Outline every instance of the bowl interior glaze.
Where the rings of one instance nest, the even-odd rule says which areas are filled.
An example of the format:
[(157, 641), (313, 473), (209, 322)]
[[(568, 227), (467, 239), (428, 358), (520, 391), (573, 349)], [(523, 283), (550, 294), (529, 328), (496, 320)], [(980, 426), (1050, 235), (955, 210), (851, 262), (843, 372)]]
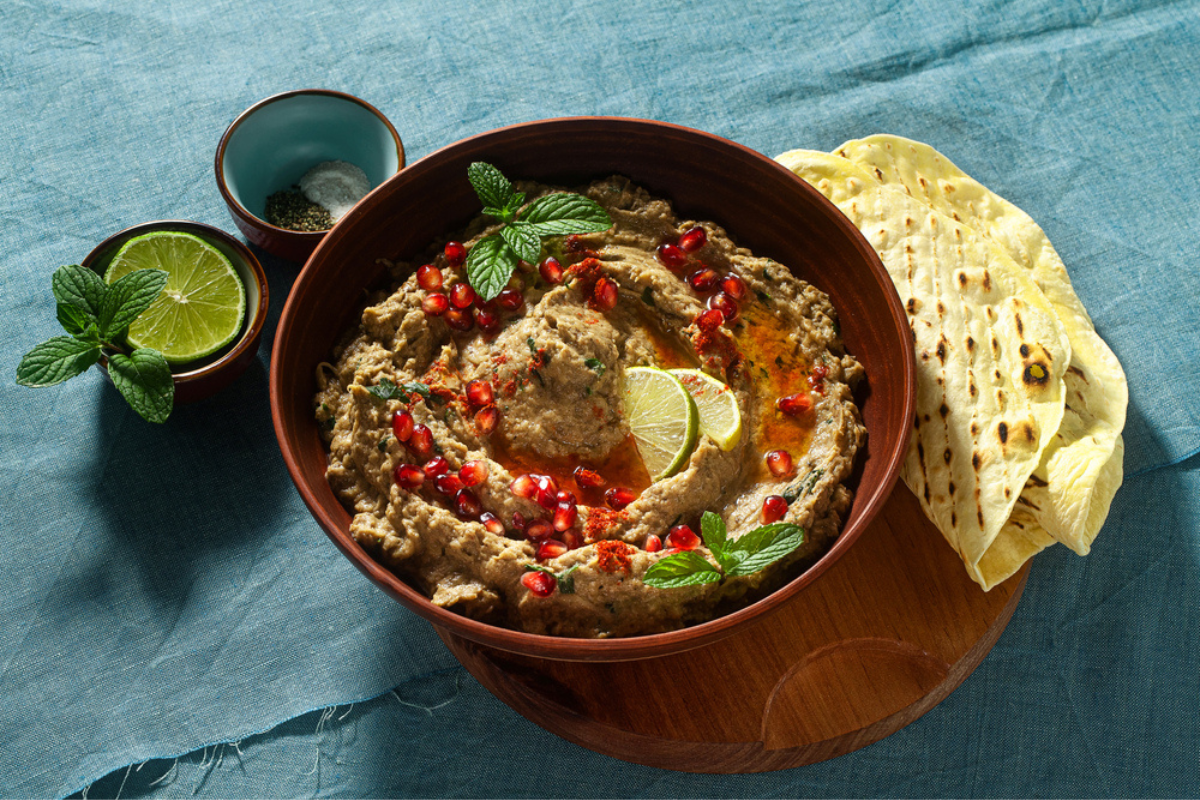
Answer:
[[(572, 660), (612, 661), (645, 658), (691, 649), (716, 640), (788, 602), (850, 547), (892, 491), (907, 445), (914, 404), (914, 370), (910, 335), (899, 299), (875, 252), (848, 219), (816, 191), (773, 160), (721, 137), (664, 123), (616, 118), (569, 118), (516, 125), (469, 138), (431, 154), (390, 179), (327, 235), (302, 270), (281, 318), (271, 364), (271, 406), (276, 432), (288, 469), (306, 504), (334, 543), (367, 576), (397, 600), (444, 629), (481, 644), (536, 657)], [(438, 607), (369, 557), (348, 535), (349, 516), (325, 481), (326, 458), (312, 410), (315, 365), (329, 358), (336, 340), (355, 322), (365, 298), (364, 289), (382, 286), (387, 274), (379, 259), (403, 260), (414, 256), (436, 239), (464, 226), (481, 208), (466, 176), (472, 161), (493, 163), (508, 177), (572, 186), (615, 173), (626, 175), (656, 195), (671, 199), (679, 215), (722, 224), (737, 243), (792, 268), (793, 272), (829, 294), (838, 313), (846, 346), (865, 366), (867, 378), (858, 393), (869, 442), (860, 454), (853, 507), (840, 538), (815, 565), (772, 594), (731, 614), (681, 631), (621, 639), (585, 640), (533, 635), (480, 623)]]
[(378, 186), (398, 171), (403, 163), (394, 132), (375, 110), (348, 96), (323, 92), (298, 92), (268, 100), (247, 112), (232, 129), (224, 146), (222, 169), (225, 183), (231, 197), (249, 213), (264, 221), (266, 198), (273, 193), (299, 183), (300, 178), (312, 167), (324, 161), (341, 160), (357, 165), (365, 172), (372, 187)]

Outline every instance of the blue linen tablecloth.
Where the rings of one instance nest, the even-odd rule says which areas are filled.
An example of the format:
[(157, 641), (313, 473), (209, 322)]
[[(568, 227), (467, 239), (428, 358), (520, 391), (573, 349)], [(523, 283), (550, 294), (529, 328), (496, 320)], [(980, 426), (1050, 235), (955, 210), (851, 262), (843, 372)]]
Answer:
[[(2, 544), (0, 548), (0, 796), (172, 797), (177, 796), (1200, 796), (1200, 441), (1196, 208), (1200, 207), (1200, 2), (843, 3), (505, 2), (150, 2), (98, 3), (21, 0), (0, 8), (0, 301), (8, 343), (0, 360)], [(1053, 548), (1036, 559), (1017, 613), (982, 667), (932, 712), (883, 741), (827, 763), (759, 776), (695, 776), (630, 765), (584, 750), (543, 731), (490, 696), (448, 654), (428, 625), (370, 586), (331, 546), (295, 494), (273, 437), (267, 400), (267, 368), (276, 320), (299, 266), (261, 253), (273, 299), (259, 360), (228, 390), (153, 427), (136, 416), (95, 370), (56, 389), (30, 390), (13, 383), (20, 354), (57, 332), (48, 276), (117, 230), (155, 218), (195, 219), (234, 231), (213, 180), (212, 158), (222, 130), (248, 105), (280, 91), (309, 86), (348, 91), (378, 106), (401, 132), (411, 161), (464, 136), (525, 120), (587, 113), (660, 119), (713, 132), (770, 155), (798, 147), (829, 150), (847, 139), (885, 131), (932, 143), (969, 173), (1027, 211), (1044, 227), (1070, 269), (1077, 291), (1128, 372), (1130, 394), (1125, 483), (1090, 557)]]

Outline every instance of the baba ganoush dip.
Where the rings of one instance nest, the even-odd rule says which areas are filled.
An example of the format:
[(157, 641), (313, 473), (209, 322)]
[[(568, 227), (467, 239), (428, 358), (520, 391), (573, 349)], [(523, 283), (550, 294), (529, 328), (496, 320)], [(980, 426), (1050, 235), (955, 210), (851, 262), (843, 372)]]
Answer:
[[(534, 633), (591, 638), (640, 635), (676, 629), (728, 612), (770, 591), (820, 557), (837, 536), (852, 497), (845, 483), (866, 433), (851, 392), (864, 371), (841, 343), (835, 312), (825, 294), (794, 277), (786, 266), (738, 247), (719, 225), (678, 218), (669, 204), (621, 177), (610, 177), (580, 191), (606, 209), (614, 224), (607, 232), (546, 239), (540, 265), (521, 263), (499, 298), (480, 303), (468, 284), (462, 260), (473, 243), (496, 230), (495, 220), (481, 215), (455, 237), (412, 263), (392, 264), (395, 287), (376, 294), (319, 372), (315, 414), (329, 449), (327, 480), (352, 515), (350, 532), (363, 549), (440, 605), (481, 621)], [(652, 482), (622, 413), (623, 376), (633, 366), (699, 369), (725, 383), (737, 398), (742, 434), (723, 446), (703, 434), (678, 472)], [(698, 534), (706, 510), (720, 515), (732, 540), (776, 519), (801, 526), (805, 541), (788, 556), (757, 573), (677, 588), (650, 587), (642, 579), (649, 567), (683, 548), (716, 562)], [(517, 184), (530, 200), (553, 189), (535, 184)]]

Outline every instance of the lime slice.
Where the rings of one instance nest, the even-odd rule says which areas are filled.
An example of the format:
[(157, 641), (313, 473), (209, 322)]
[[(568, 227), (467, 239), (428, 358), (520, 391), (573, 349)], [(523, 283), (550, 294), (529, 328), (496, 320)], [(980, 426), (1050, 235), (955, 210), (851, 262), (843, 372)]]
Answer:
[(742, 432), (742, 421), (736, 398), (729, 386), (701, 371), (692, 369), (671, 369), (669, 373), (678, 378), (695, 402), (699, 413), (700, 432), (710, 437), (725, 451), (732, 450), (740, 439)]
[(670, 373), (657, 368), (631, 367), (624, 373), (623, 394), (626, 418), (645, 466), (654, 481), (670, 476), (685, 464), (695, 445), (699, 431), (699, 415), (696, 405), (682, 383)]
[(110, 283), (135, 270), (153, 268), (165, 270), (168, 274), (167, 284), (151, 306), (130, 325), (127, 336), (129, 344), (136, 348), (152, 348), (161, 352), (169, 363), (186, 363), (214, 353), (234, 339), (240, 331), (245, 313), (246, 293), (240, 277), (228, 259), (216, 248), (194, 235), (179, 232), (157, 231), (131, 239), (116, 254), (104, 276), (105, 282)]

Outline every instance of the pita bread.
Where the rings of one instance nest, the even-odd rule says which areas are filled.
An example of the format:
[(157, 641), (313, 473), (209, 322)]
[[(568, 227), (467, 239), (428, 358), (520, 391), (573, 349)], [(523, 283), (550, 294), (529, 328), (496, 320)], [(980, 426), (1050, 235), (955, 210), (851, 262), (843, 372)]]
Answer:
[(1057, 433), (1064, 415), (1064, 378), (1071, 356), (1070, 342), (1048, 299), (1026, 270), (993, 241), (955, 219), (878, 180), (872, 172), (841, 156), (795, 149), (776, 159), (822, 192), (856, 224), (881, 257), (908, 312), (917, 354), (917, 413), (914, 433), (902, 475), (927, 514), (962, 558), (971, 577), (987, 590), (1013, 574), (1028, 558), (1055, 541), (1017, 503), (1021, 492)]
[(1073, 288), (1065, 266), (1043, 231), (1027, 214), (971, 178), (929, 145), (895, 136), (877, 135), (844, 143), (834, 152), (870, 170), (883, 185), (902, 189), (918, 201), (975, 229), (1007, 252), (1030, 275), (1049, 300), (1071, 343), (1071, 361), (1064, 379), (1066, 388), (1065, 411), (1061, 426), (1017, 500), (1029, 511), (1029, 516), (1054, 539), (1081, 555), (1086, 555), (1105, 518), (1123, 476), (1123, 431), (1128, 400), (1127, 381), (1118, 360), (1099, 335)]

